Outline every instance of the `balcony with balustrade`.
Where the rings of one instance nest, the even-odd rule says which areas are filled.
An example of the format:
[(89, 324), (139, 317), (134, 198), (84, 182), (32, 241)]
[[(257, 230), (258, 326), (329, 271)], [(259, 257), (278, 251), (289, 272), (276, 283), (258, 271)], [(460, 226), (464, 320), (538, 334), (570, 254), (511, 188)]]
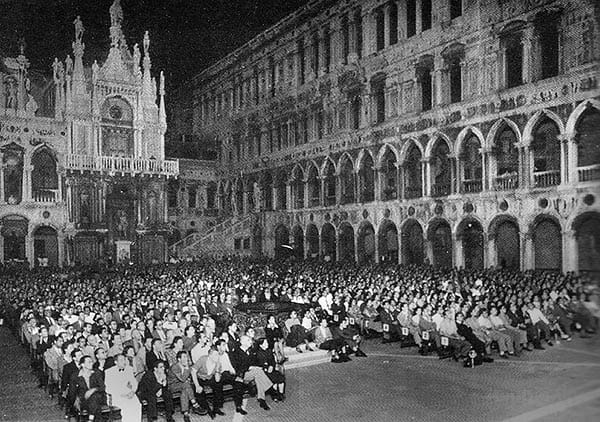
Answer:
[(559, 185), (561, 183), (561, 179), (560, 170), (549, 170), (547, 171), (534, 172), (534, 186), (537, 188), (545, 188)]
[(600, 164), (593, 164), (595, 165), (583, 166), (577, 168), (578, 178), (579, 182), (588, 182), (593, 181), (600, 180)]
[(113, 174), (119, 173), (133, 175), (141, 174), (174, 177), (179, 174), (179, 160), (160, 160), (132, 157), (98, 156), (67, 154), (65, 158), (65, 169), (73, 171), (79, 171), (102, 172)]
[(495, 177), (494, 184), (495, 190), (500, 191), (513, 190), (517, 188), (519, 184), (518, 181), (518, 173), (514, 172), (505, 174)]
[(31, 194), (33, 202), (38, 203), (55, 203), (60, 201), (60, 195), (58, 189), (40, 189), (38, 190), (34, 190)]
[(463, 180), (462, 183), (461, 192), (466, 194), (473, 193), (478, 193), (482, 191), (482, 180), (480, 179), (472, 179), (468, 180)]

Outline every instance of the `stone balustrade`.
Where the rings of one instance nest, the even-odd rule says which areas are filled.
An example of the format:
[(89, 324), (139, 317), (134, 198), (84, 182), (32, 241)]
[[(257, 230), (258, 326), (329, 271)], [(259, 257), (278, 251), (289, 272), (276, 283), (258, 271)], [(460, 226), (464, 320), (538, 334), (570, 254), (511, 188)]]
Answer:
[(65, 158), (65, 167), (67, 170), (86, 171), (93, 171), (115, 173), (142, 174), (155, 174), (170, 177), (176, 177), (179, 173), (179, 162), (176, 160), (161, 160), (130, 157), (98, 156), (67, 154)]

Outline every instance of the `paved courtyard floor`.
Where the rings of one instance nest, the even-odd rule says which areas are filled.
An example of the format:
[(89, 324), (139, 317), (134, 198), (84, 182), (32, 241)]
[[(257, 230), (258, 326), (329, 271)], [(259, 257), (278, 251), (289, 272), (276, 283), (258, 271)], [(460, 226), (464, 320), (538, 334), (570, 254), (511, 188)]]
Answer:
[[(365, 358), (353, 358), (352, 362), (341, 364), (327, 363), (288, 371), (288, 386), (286, 403), (271, 403), (272, 410), (267, 412), (259, 408), (255, 399), (247, 399), (248, 416), (236, 415), (231, 401), (225, 404), (226, 416), (214, 420), (219, 421), (392, 421), (555, 421), (586, 422), (600, 419), (600, 335), (590, 339), (575, 339), (569, 343), (564, 342), (544, 351), (526, 352), (521, 356), (468, 369), (456, 362), (418, 355), (415, 349), (400, 349), (398, 344), (380, 344), (379, 340), (368, 341), (364, 348), (369, 356)], [(6, 329), (0, 329), (0, 421), (64, 421), (62, 414), (54, 402), (38, 388), (28, 366), (28, 359), (24, 351)], [(192, 416), (193, 421), (209, 421), (209, 416)], [(176, 421), (183, 420), (178, 413)]]

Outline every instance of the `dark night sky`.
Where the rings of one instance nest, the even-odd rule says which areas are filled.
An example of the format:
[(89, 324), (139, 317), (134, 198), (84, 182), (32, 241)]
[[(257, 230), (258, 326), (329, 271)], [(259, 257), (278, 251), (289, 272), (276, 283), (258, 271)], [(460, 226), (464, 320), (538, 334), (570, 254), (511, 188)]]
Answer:
[[(137, 41), (141, 47), (143, 34), (146, 29), (150, 31), (153, 72), (164, 70), (167, 77), (167, 88), (173, 88), (241, 45), (291, 12), (306, 4), (306, 0), (121, 0), (125, 18), (123, 29), (130, 49)], [(89, 67), (95, 58), (100, 62), (105, 59), (109, 46), (109, 8), (113, 0), (0, 0), (0, 54), (13, 56), (18, 53), (19, 38), (25, 38), (27, 55), (33, 68), (51, 74), (51, 64), (55, 56), (63, 60), (71, 51), (71, 42), (74, 37), (73, 20), (80, 14), (85, 27), (84, 41), (86, 45), (84, 64)]]

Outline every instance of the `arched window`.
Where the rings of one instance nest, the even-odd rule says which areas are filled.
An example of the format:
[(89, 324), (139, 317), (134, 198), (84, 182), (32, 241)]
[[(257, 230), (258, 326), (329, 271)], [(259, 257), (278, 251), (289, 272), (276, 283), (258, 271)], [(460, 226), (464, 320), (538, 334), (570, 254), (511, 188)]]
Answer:
[(515, 134), (511, 128), (506, 125), (498, 131), (494, 144), (494, 155), (496, 159), (496, 167), (495, 190), (510, 190), (518, 187), (518, 173), (519, 153), (516, 145), (517, 139)]
[(362, 161), (361, 166), (359, 173), (359, 194), (361, 197), (361, 202), (370, 202), (374, 201), (375, 197), (374, 166), (373, 160), (370, 154), (366, 154)]
[(309, 173), (307, 182), (308, 186), (308, 199), (310, 207), (314, 207), (319, 206), (320, 200), (321, 185), (320, 180), (318, 177), (318, 172), (317, 168), (312, 164), (309, 169)]
[(480, 192), (482, 189), (482, 177), (483, 173), (481, 152), (480, 154), (481, 145), (479, 140), (476, 135), (471, 135), (463, 142), (459, 159), (462, 179), (461, 190), (464, 193), (471, 193)]
[(292, 191), (294, 207), (297, 209), (301, 209), (304, 208), (304, 183), (302, 170), (298, 166), (294, 170), (292, 177)]
[(44, 202), (52, 202), (57, 200), (58, 188), (58, 176), (56, 168), (56, 162), (54, 157), (47, 149), (43, 149), (36, 152), (32, 158), (32, 162), (33, 168), (31, 178), (32, 176), (32, 195), (34, 200)]
[(402, 167), (403, 172), (404, 192), (405, 199), (418, 198), (422, 196), (422, 171), (421, 167), (422, 165), (421, 161), (422, 157), (421, 153), (418, 147), (414, 144), (409, 147), (408, 153)]
[(388, 150), (385, 155), (382, 162), (381, 173), (382, 188), (381, 197), (384, 200), (392, 200), (397, 199), (398, 185), (397, 176), (396, 157), (392, 151)]
[(325, 170), (324, 178), (325, 193), (324, 191), (325, 205), (327, 206), (336, 205), (336, 181), (334, 165), (331, 161), (328, 161)]
[(590, 108), (582, 114), (576, 126), (578, 166), (579, 181), (581, 182), (600, 179), (600, 144), (598, 140), (600, 136), (600, 111), (595, 108)]
[(543, 187), (552, 186), (560, 184), (561, 150), (560, 152), (559, 130), (555, 122), (550, 119), (546, 118), (537, 125), (533, 135), (532, 143), (533, 157), (533, 167), (535, 187)]
[(351, 160), (346, 157), (342, 161), (342, 165), (340, 173), (341, 193), (341, 204), (349, 204), (355, 202), (355, 177)]
[(451, 161), (449, 157), (449, 148), (447, 143), (443, 139), (438, 139), (433, 149), (430, 163), (431, 167), (431, 177), (432, 185), (431, 194), (436, 197), (441, 196), (448, 196), (451, 192), (451, 183), (452, 179), (451, 172)]

